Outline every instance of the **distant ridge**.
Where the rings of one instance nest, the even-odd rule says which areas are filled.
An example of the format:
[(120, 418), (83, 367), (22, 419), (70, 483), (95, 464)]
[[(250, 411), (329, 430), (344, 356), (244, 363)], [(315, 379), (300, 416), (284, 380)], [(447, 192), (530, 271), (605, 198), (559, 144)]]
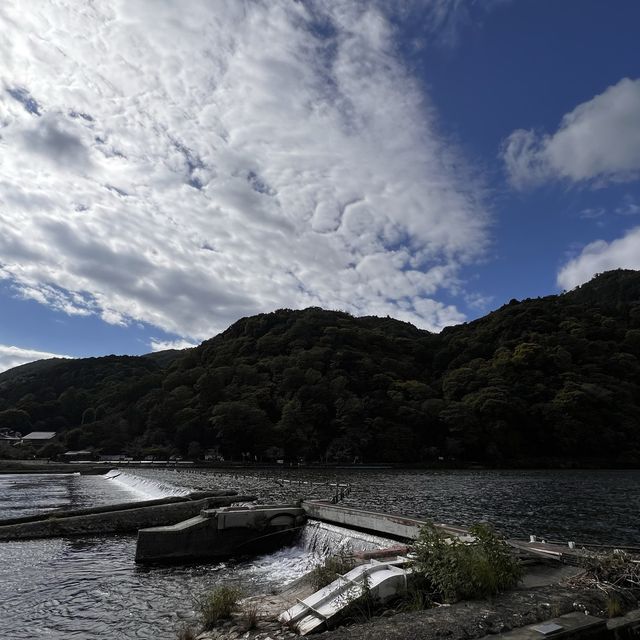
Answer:
[(49, 358), (45, 359), (39, 360), (17, 366), (0, 373), (0, 383), (9, 380), (38, 374), (43, 372), (52, 366), (66, 360), (63, 358)]
[(209, 451), (233, 460), (414, 463), (434, 465), (546, 466), (597, 465), (633, 466), (640, 464), (640, 272), (619, 270), (600, 274), (590, 282), (568, 293), (508, 303), (482, 318), (434, 334), (390, 318), (362, 317), (322, 309), (282, 310), (240, 319), (224, 332), (189, 350), (163, 352), (136, 357), (115, 356), (67, 361), (42, 361), (0, 373), (0, 427), (17, 415), (32, 429), (58, 431), (63, 446), (74, 449), (91, 447), (107, 453), (129, 452), (133, 455), (185, 455), (197, 458)]

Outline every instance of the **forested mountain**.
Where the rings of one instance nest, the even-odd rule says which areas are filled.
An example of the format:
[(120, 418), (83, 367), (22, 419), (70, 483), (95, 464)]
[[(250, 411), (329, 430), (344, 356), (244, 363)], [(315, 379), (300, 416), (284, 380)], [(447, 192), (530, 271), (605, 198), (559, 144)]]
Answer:
[(344, 313), (312, 308), (301, 311), (281, 310), (239, 320), (226, 331), (195, 348), (160, 358), (111, 356), (53, 363), (0, 377), (0, 426), (26, 431), (33, 429), (58, 431), (64, 447), (116, 452), (198, 455), (216, 447), (226, 459), (277, 459), (335, 462), (476, 463), (496, 465), (600, 463), (634, 465), (640, 462), (640, 272), (619, 270), (601, 274), (584, 286), (563, 295), (511, 302), (483, 318), (433, 334), (389, 318), (356, 318)]

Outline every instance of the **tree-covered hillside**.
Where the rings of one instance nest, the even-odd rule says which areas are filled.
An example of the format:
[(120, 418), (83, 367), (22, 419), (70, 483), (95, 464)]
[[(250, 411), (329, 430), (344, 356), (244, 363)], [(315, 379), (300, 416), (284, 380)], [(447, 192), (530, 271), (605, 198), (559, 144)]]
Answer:
[(281, 310), (240, 320), (223, 333), (194, 348), (166, 358), (111, 357), (59, 362), (0, 378), (0, 427), (58, 431), (65, 447), (117, 452), (201, 455), (205, 450), (216, 449), (227, 459), (296, 460), (333, 462), (372, 461), (443, 463), (474, 462), (497, 465), (591, 463), (637, 464), (640, 458), (640, 273), (631, 271), (609, 271), (571, 293), (508, 304), (482, 319), (433, 334), (389, 318), (357, 317), (315, 308), (299, 311)]

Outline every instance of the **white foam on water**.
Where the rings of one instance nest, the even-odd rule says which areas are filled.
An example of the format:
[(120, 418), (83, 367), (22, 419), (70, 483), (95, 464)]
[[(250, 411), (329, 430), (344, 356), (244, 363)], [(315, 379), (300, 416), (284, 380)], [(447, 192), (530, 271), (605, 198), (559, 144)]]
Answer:
[(190, 490), (186, 488), (177, 486), (167, 482), (155, 480), (148, 478), (134, 475), (114, 468), (104, 475), (105, 479), (145, 499), (154, 499), (173, 496), (185, 496), (189, 494)]
[(271, 585), (281, 587), (300, 577), (324, 561), (326, 557), (334, 554), (380, 549), (395, 545), (395, 541), (381, 537), (318, 521), (311, 520), (305, 525), (296, 544), (240, 563), (239, 565), (230, 567), (227, 571), (240, 586), (251, 592), (264, 590), (264, 585)]
[(299, 544), (305, 549), (321, 556), (334, 554), (342, 550), (349, 551), (366, 551), (385, 548), (398, 544), (395, 541), (379, 536), (342, 527), (319, 521), (311, 520), (306, 524), (301, 533)]
[(301, 547), (285, 547), (274, 552), (251, 558), (235, 571), (247, 588), (253, 583), (256, 587), (250, 591), (259, 591), (261, 586), (266, 584), (270, 586), (280, 587), (288, 584), (308, 572), (322, 560), (315, 554)]

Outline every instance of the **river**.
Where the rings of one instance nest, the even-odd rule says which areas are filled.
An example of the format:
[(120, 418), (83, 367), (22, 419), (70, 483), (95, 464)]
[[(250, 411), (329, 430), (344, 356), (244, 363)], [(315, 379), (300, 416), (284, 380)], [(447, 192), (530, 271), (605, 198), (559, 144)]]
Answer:
[[(195, 470), (135, 469), (110, 480), (103, 476), (56, 475), (0, 476), (0, 519), (64, 508), (114, 503), (182, 493), (191, 489), (236, 488), (267, 501), (292, 500), (300, 496), (329, 498), (333, 491), (329, 482), (351, 483), (352, 490), (345, 500), (346, 504), (465, 525), (487, 519), (508, 536), (528, 537), (532, 533), (550, 540), (640, 544), (640, 471), (503, 471), (289, 470), (224, 473)], [(269, 590), (293, 579), (317, 562), (326, 541), (334, 547), (348, 532), (322, 530), (307, 534), (298, 546), (249, 560), (170, 567), (139, 567), (134, 564), (135, 536), (124, 536), (0, 543), (0, 637), (18, 640), (44, 637), (59, 640), (74, 638), (92, 640), (105, 637), (174, 639), (180, 626), (195, 621), (194, 600), (216, 585), (235, 583), (248, 594)], [(363, 549), (381, 543), (364, 536), (349, 541), (350, 545)]]

